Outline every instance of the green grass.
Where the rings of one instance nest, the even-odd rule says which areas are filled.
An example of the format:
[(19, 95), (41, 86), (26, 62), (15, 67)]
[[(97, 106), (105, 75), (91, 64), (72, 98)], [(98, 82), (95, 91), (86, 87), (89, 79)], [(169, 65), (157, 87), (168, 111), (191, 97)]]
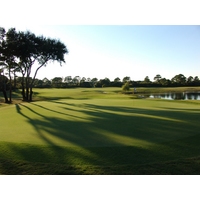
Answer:
[(200, 101), (174, 101), (150, 99), (133, 99), (133, 95), (125, 95), (120, 93), (121, 89), (116, 88), (84, 89), (79, 88), (77, 89), (34, 89), (37, 101), (30, 103), (18, 102), (14, 104), (6, 106), (0, 106), (0, 174), (199, 174), (200, 170), (200, 147), (199, 143), (200, 139)]

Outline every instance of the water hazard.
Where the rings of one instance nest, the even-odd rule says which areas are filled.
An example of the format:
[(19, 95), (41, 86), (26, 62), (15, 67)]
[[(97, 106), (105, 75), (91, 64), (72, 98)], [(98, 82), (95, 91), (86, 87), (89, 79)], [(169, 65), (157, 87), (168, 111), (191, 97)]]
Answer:
[(184, 92), (180, 93), (168, 93), (156, 94), (152, 94), (147, 97), (151, 98), (167, 99), (170, 100), (200, 100), (200, 92)]

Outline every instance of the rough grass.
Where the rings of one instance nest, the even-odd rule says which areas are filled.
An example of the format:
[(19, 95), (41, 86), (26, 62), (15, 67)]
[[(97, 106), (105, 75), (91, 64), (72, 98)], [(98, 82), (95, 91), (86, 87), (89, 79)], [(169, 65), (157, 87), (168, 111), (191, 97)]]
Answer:
[(132, 96), (121, 94), (119, 89), (114, 88), (84, 89), (35, 89), (37, 101), (30, 103), (17, 102), (16, 104), (0, 107), (0, 122), (1, 126), (0, 135), (0, 174), (199, 174), (200, 170), (200, 147), (199, 143), (200, 139), (200, 101), (173, 101), (149, 99), (132, 99)]

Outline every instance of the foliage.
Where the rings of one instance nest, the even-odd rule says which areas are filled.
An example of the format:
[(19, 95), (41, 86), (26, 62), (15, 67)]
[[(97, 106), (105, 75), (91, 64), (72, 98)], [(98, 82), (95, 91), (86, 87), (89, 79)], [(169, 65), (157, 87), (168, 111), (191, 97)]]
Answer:
[[(38, 36), (28, 31), (24, 32), (20, 31), (16, 32), (15, 28), (11, 28), (6, 32), (2, 28), (0, 32), (1, 34), (1, 43), (0, 49), (1, 54), (0, 58), (4, 65), (6, 65), (9, 70), (9, 76), (11, 72), (10, 69), (12, 68), (19, 71), (21, 73), (22, 77), (21, 83), (23, 100), (28, 101), (32, 101), (32, 91), (38, 70), (42, 67), (47, 65), (51, 61), (56, 61), (61, 64), (65, 62), (64, 55), (68, 53), (66, 46), (61, 42), (59, 40), (47, 38), (43, 36)], [(33, 71), (33, 66), (38, 66), (34, 72)], [(33, 77), (31, 77), (31, 71), (33, 73)], [(10, 81), (11, 84), (11, 78)]]
[(114, 79), (115, 84), (116, 82), (120, 82), (120, 78), (118, 77)]
[[(41, 80), (37, 79), (35, 79), (33, 86), (35, 88), (62, 88), (83, 87), (88, 88), (92, 87), (96, 87), (99, 88), (103, 86), (108, 87), (122, 87), (124, 84), (117, 78), (113, 81), (108, 80), (110, 79), (102, 79), (98, 80), (97, 78), (86, 78), (84, 77), (82, 78), (78, 76), (72, 78), (72, 76), (68, 76), (63, 79), (62, 77), (55, 77), (53, 79), (49, 80), (50, 79), (45, 78)], [(190, 76), (189, 76), (184, 84), (172, 82), (171, 80), (164, 78), (159, 79), (159, 81), (149, 82), (147, 83), (143, 81), (134, 81), (130, 80), (129, 83), (130, 88), (133, 87), (169, 87), (190, 86), (200, 86), (200, 81), (197, 75), (193, 78), (194, 77)], [(16, 79), (12, 80), (13, 85), (15, 80), (15, 88), (20, 89), (22, 88), (21, 84), (23, 77), (18, 76), (14, 78)], [(55, 83), (56, 78), (60, 79), (59, 84)]]
[(148, 76), (147, 75), (144, 79), (145, 84), (146, 83), (150, 83), (150, 80)]
[(54, 78), (53, 78), (51, 82), (52, 82), (52, 86), (56, 88), (62, 87), (61, 86), (62, 82), (62, 78), (60, 77), (56, 77)]
[(159, 83), (160, 79), (162, 78), (161, 75), (157, 74), (154, 78), (155, 81)]
[(107, 78), (101, 79), (97, 82), (96, 87), (109, 87), (110, 83), (110, 79), (106, 77)]
[(179, 75), (174, 76), (171, 81), (173, 82), (171, 83), (184, 85), (186, 84), (186, 78), (183, 74), (179, 74)]
[(127, 76), (123, 78), (123, 83), (125, 83), (130, 81), (130, 77)]
[(130, 90), (130, 86), (128, 82), (127, 82), (122, 86), (122, 90), (125, 91), (125, 92)]

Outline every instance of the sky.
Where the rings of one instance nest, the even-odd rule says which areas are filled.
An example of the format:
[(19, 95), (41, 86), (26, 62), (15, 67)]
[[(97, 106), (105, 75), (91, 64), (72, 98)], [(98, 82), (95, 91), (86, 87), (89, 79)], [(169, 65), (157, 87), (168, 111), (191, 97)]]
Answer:
[[(159, 74), (164, 78), (170, 79), (178, 74), (182, 74), (187, 77), (192, 76), (200, 76), (200, 26), (193, 24), (186, 25), (181, 21), (177, 25), (170, 22), (165, 24), (160, 23), (156, 24), (150, 22), (144, 23), (142, 18), (141, 23), (129, 23), (129, 14), (121, 24), (121, 17), (116, 21), (107, 24), (106, 21), (112, 21), (112, 13), (109, 13), (109, 17), (104, 18), (104, 23), (94, 24), (96, 23), (86, 23), (89, 16), (85, 16), (86, 20), (77, 24), (77, 17), (73, 23), (55, 23), (51, 17), (52, 24), (49, 20), (39, 21), (31, 19), (30, 23), (23, 23), (8, 21), (0, 24), (7, 29), (14, 26), (17, 30), (24, 31), (28, 30), (38, 35), (43, 35), (47, 37), (59, 39), (66, 45), (69, 52), (65, 57), (66, 63), (61, 66), (57, 63), (49, 63), (46, 67), (42, 68), (38, 71), (37, 78), (41, 79), (46, 78), (51, 79), (55, 77), (78, 76), (88, 78), (99, 78), (97, 79), (109, 78), (111, 81), (118, 77), (122, 80), (125, 76), (129, 76), (133, 80), (143, 80), (147, 75), (153, 81), (154, 77)], [(82, 14), (80, 8), (73, 4), (73, 8), (79, 12), (79, 20), (85, 12), (91, 13), (90, 8), (87, 8)], [(53, 12), (53, 4), (49, 3), (49, 10)], [(91, 4), (101, 8), (102, 4)], [(57, 13), (50, 14), (58, 19)], [(128, 7), (128, 13), (131, 14), (131, 9)], [(117, 16), (116, 10), (114, 10), (114, 16)], [(59, 8), (61, 12), (64, 12), (63, 8)], [(119, 1), (117, 1), (116, 5), (120, 6)], [(149, 16), (147, 11), (145, 19)], [(165, 16), (163, 19), (161, 22), (165, 22)], [(66, 9), (67, 13), (71, 9)], [(122, 14), (126, 15), (126, 10)], [(96, 17), (96, 22), (100, 17)], [(172, 21), (176, 21), (174, 17)], [(187, 9), (187, 4), (184, 8)], [(104, 9), (107, 14), (108, 11)], [(95, 17), (94, 11), (92, 13)]]

